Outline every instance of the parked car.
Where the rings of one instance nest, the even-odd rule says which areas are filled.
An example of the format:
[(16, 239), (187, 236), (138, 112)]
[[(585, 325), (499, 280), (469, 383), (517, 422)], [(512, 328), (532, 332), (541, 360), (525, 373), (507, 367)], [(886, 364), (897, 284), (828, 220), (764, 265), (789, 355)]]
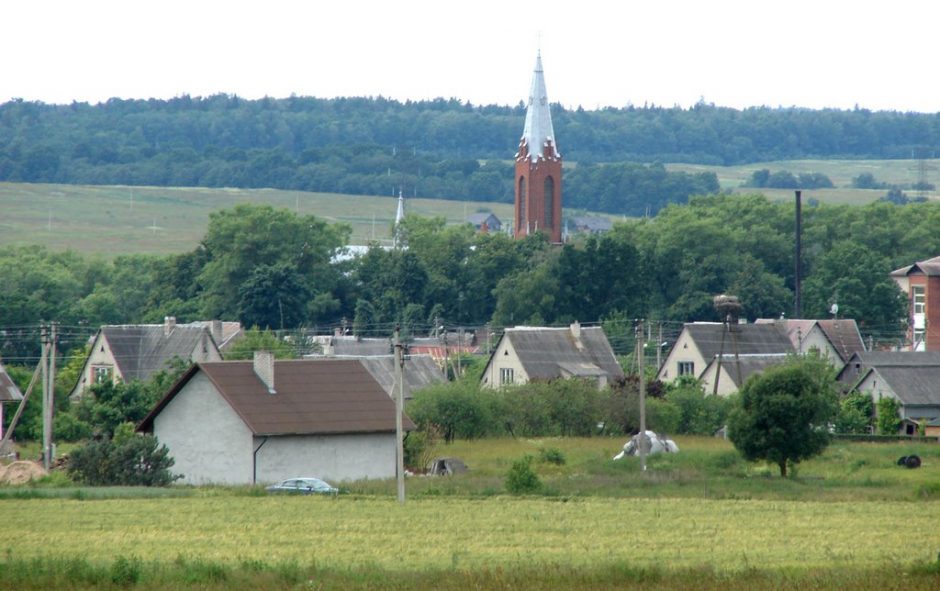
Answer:
[(316, 494), (322, 494), (335, 495), (339, 492), (337, 488), (320, 479), (308, 477), (306, 478), (292, 478), (270, 486), (265, 489), (270, 493)]

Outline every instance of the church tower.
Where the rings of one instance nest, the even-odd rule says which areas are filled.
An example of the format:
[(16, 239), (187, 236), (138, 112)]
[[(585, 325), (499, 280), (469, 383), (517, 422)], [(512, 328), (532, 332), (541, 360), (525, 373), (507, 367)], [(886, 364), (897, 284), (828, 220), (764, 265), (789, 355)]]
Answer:
[(544, 232), (552, 243), (562, 243), (561, 201), (562, 187), (562, 158), (557, 150), (548, 102), (540, 51), (537, 57), (528, 102), (525, 125), (515, 163), (515, 191), (514, 236), (520, 238), (535, 232)]

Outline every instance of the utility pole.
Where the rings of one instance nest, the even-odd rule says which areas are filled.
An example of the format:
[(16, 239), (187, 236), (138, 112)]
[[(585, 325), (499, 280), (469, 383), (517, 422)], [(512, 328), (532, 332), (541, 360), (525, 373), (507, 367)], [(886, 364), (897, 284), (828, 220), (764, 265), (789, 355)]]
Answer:
[(644, 332), (643, 319), (638, 320), (636, 335), (637, 339), (636, 345), (638, 365), (639, 383), (639, 403), (640, 425), (640, 435), (638, 443), (641, 471), (646, 471), (646, 457), (647, 451), (645, 399), (645, 384), (644, 365), (645, 349), (643, 340), (644, 338)]
[(403, 448), (403, 427), (402, 423), (403, 403), (403, 386), (404, 348), (400, 338), (400, 328), (397, 324), (394, 335), (395, 361), (396, 395), (395, 401), (396, 411), (395, 419), (396, 423), (396, 467), (397, 497), (400, 504), (405, 502)]
[(41, 362), (41, 372), (43, 383), (42, 414), (42, 427), (43, 439), (42, 450), (43, 466), (47, 471), (51, 468), (52, 458), (52, 435), (54, 392), (54, 352), (55, 324), (48, 328), (45, 324), (40, 326), (42, 349)]
[(660, 319), (658, 326), (658, 337), (656, 351), (656, 355), (657, 371), (661, 370), (662, 364), (661, 357), (663, 345), (663, 324)]

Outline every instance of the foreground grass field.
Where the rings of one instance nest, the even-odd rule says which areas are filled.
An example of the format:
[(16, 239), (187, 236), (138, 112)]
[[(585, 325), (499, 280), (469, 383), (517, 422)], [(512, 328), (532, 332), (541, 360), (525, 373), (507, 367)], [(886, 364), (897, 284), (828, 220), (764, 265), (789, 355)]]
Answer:
[[(0, 588), (115, 588), (131, 585), (146, 589), (255, 587), (264, 589), (327, 588), (532, 589), (536, 588), (779, 589), (798, 587), (837, 589), (930, 589), (940, 585), (940, 530), (940, 445), (920, 443), (835, 443), (822, 457), (800, 465), (796, 479), (781, 479), (763, 465), (741, 462), (726, 440), (679, 437), (680, 454), (651, 457), (648, 472), (640, 473), (636, 460), (610, 461), (621, 442), (610, 438), (460, 441), (437, 449), (438, 454), (463, 457), (472, 471), (450, 478), (413, 477), (408, 480), (408, 502), (398, 505), (390, 482), (350, 484), (350, 493), (335, 498), (266, 496), (259, 488), (175, 488), (157, 493), (146, 489), (0, 489), (0, 514), (6, 533), (0, 560)], [(510, 463), (523, 455), (537, 456), (545, 448), (558, 449), (567, 460), (562, 466), (536, 461), (534, 467), (545, 485), (542, 496), (518, 497), (506, 495), (502, 481)], [(906, 470), (895, 465), (896, 456), (911, 453), (924, 458), (920, 470)]]

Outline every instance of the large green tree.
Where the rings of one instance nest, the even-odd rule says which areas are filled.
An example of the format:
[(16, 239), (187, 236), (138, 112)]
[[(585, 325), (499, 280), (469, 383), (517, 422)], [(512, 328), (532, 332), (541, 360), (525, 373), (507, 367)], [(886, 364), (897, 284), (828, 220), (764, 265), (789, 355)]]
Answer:
[[(330, 292), (341, 280), (338, 269), (330, 262), (337, 250), (346, 244), (351, 228), (342, 224), (331, 224), (312, 215), (300, 216), (286, 209), (275, 209), (269, 206), (241, 204), (233, 208), (210, 214), (209, 226), (202, 245), (206, 249), (208, 259), (197, 278), (203, 289), (201, 296), (203, 313), (208, 317), (235, 317), (240, 311), (252, 309), (243, 300), (250, 295), (240, 291), (244, 285), (252, 283), (250, 299), (255, 301), (266, 293), (271, 300), (277, 300), (279, 295), (276, 285), (255, 274), (259, 268), (269, 268), (262, 275), (270, 276), (274, 271), (290, 271), (291, 278), (300, 282), (311, 296)], [(307, 317), (305, 311), (289, 318), (298, 323)], [(264, 285), (271, 287), (265, 292)]]
[(778, 465), (782, 478), (787, 476), (789, 466), (819, 454), (828, 446), (830, 440), (829, 423), (836, 415), (838, 409), (832, 369), (825, 361), (813, 356), (795, 358), (783, 365), (766, 370), (763, 374), (749, 379), (743, 387), (729, 417), (729, 437), (738, 451), (749, 461), (764, 460)]

